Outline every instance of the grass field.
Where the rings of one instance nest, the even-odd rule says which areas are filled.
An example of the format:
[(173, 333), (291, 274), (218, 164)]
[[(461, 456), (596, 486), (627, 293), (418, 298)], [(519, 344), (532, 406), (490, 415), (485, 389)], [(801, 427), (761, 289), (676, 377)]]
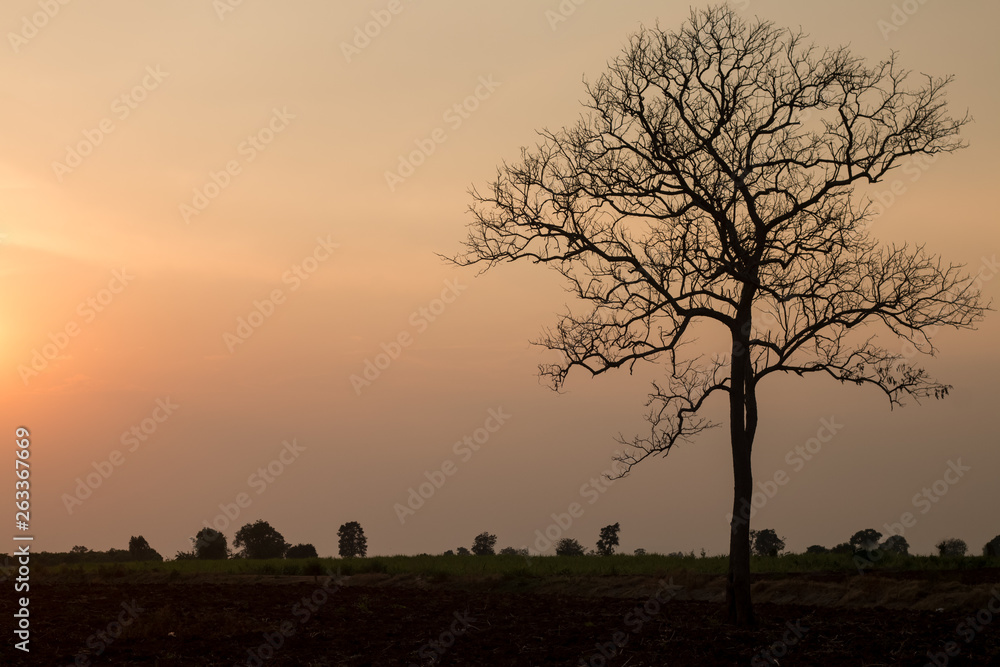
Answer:
[[(414, 574), (433, 576), (503, 575), (523, 577), (633, 575), (653, 577), (678, 573), (725, 574), (729, 560), (724, 556), (701, 557), (693, 556), (682, 557), (651, 554), (642, 556), (624, 555), (609, 556), (457, 556), (446, 555), (388, 556), (347, 559), (338, 558), (253, 560), (241, 559), (213, 560), (183, 560), (160, 562), (95, 563), (47, 567), (41, 574), (95, 574), (109, 576), (149, 573), (263, 575), (320, 575), (330, 571), (346, 575), (380, 573), (393, 575)], [(925, 571), (991, 568), (1000, 567), (1000, 559), (979, 557), (902, 556), (895, 554), (886, 554), (861, 569), (851, 554), (793, 554), (776, 557), (753, 557), (752, 570), (757, 573), (796, 573), (880, 571)]]

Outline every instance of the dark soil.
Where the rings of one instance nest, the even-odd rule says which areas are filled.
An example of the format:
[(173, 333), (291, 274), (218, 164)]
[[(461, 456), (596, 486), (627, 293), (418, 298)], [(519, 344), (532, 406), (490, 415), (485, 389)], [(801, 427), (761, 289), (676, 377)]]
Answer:
[[(300, 579), (278, 585), (242, 580), (154, 582), (32, 582), (30, 655), (13, 649), (13, 635), (7, 634), (0, 659), (2, 665), (346, 665), (354, 667), (392, 665), (589, 665), (603, 667), (682, 665), (869, 665), (1000, 665), (1000, 614), (981, 612), (976, 631), (967, 619), (978, 610), (921, 611), (758, 604), (759, 629), (738, 631), (727, 624), (720, 603), (673, 600), (670, 593), (632, 598), (516, 592), (500, 581), (472, 586), (436, 585), (418, 586), (346, 585), (322, 578), (312, 581)], [(13, 592), (0, 597), (0, 614), (9, 623), (15, 608)], [(959, 654), (949, 658), (944, 651), (952, 641)]]

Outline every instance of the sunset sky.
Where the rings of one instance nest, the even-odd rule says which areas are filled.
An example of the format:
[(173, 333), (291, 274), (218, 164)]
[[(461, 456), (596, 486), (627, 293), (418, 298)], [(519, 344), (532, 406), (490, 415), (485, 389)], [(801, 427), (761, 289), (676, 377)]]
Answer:
[[(469, 545), (482, 530), (498, 535), (498, 546), (527, 546), (574, 502), (584, 510), (561, 535), (593, 547), (602, 526), (620, 521), (622, 550), (728, 552), (732, 470), (726, 429), (716, 429), (609, 486), (598, 481), (618, 447), (614, 438), (643, 432), (644, 399), (662, 369), (651, 365), (594, 379), (579, 373), (559, 395), (539, 383), (536, 367), (548, 354), (530, 343), (568, 304), (559, 275), (535, 265), (506, 265), (479, 277), (438, 257), (458, 253), (468, 225), (469, 187), (487, 185), (498, 166), (538, 140), (536, 130), (572, 124), (580, 114), (584, 77), (595, 79), (641, 24), (677, 29), (688, 16), (688, 5), (645, 0), (477, 3), (389, 0), (365, 2), (182, 0), (160, 3), (11, 0), (0, 9), (3, 32), (0, 176), (0, 401), (7, 434), (24, 425), (32, 431), (33, 527), (38, 550), (126, 548), (131, 535), (142, 535), (166, 558), (191, 547), (189, 537), (231, 505), (239, 514), (223, 531), (229, 539), (242, 524), (265, 518), (292, 543), (313, 543), (321, 555), (336, 555), (338, 525), (358, 520), (367, 532), (370, 555), (432, 553)], [(992, 312), (976, 331), (940, 332), (927, 367), (955, 388), (948, 399), (892, 410), (881, 393), (824, 379), (785, 377), (765, 384), (754, 456), (755, 479), (790, 478), (753, 518), (753, 528), (775, 528), (792, 551), (844, 542), (856, 531), (917, 516), (905, 535), (915, 553), (930, 553), (941, 538), (962, 537), (975, 554), (997, 533), (999, 318)], [(872, 62), (898, 50), (902, 64), (916, 72), (957, 77), (948, 96), (953, 114), (975, 117), (962, 133), (970, 148), (891, 175), (872, 195), (898, 194), (872, 228), (883, 241), (919, 243), (980, 275), (987, 300), (998, 295), (1000, 236), (995, 195), (1000, 151), (1000, 62), (995, 35), (1000, 6), (979, 2), (745, 0), (734, 4), (744, 14), (803, 29), (821, 46), (846, 44)], [(968, 469), (934, 501), (913, 501), (958, 462)], [(808, 462), (789, 454), (833, 423), (836, 432)], [(418, 510), (399, 516), (413, 488), (440, 482)], [(97, 488), (77, 489), (101, 470), (110, 471)], [(723, 351), (718, 340), (704, 339), (697, 351)]]

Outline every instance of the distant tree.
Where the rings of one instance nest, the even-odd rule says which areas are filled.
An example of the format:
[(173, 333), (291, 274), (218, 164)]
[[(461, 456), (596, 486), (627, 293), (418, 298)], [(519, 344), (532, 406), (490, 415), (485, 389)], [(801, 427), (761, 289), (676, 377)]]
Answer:
[(462, 556), (466, 556), (471, 555), (471, 552), (465, 547), (458, 547), (456, 551), (457, 555)]
[(497, 539), (495, 535), (492, 535), (487, 532), (483, 532), (475, 537), (471, 552), (476, 555), (495, 555), (495, 546)]
[(367, 539), (359, 522), (353, 521), (344, 524), (338, 529), (339, 543), (339, 553), (342, 558), (366, 557), (367, 551)]
[(242, 548), (241, 557), (252, 559), (271, 559), (284, 557), (289, 547), (282, 535), (267, 522), (262, 520), (258, 520), (252, 524), (246, 523), (234, 536), (233, 547)]
[(637, 556), (645, 556), (646, 554), (646, 550), (642, 548), (638, 548), (634, 550), (634, 555)]
[(894, 553), (902, 555), (908, 555), (909, 545), (906, 539), (900, 535), (890, 535), (879, 547), (879, 549), (887, 553)]
[(805, 553), (809, 554), (828, 553), (829, 551), (827, 548), (820, 545), (813, 545), (808, 547)]
[(446, 550), (443, 555), (447, 556), (451, 556), (455, 555), (454, 551), (449, 549), (450, 550)]
[(518, 555), (517, 549), (508, 546), (503, 548), (499, 551), (499, 555), (506, 556), (514, 556)]
[(317, 558), (318, 554), (313, 544), (300, 544), (289, 547), (284, 556), (289, 559), (296, 559)]
[(965, 556), (968, 550), (967, 545), (963, 540), (955, 538), (949, 538), (942, 541), (935, 545), (939, 552), (939, 556)]
[(846, 542), (837, 545), (831, 549), (831, 553), (842, 554), (852, 554), (854, 551), (853, 547), (848, 543)]
[(176, 554), (174, 560), (178, 561), (196, 559), (196, 554), (192, 551), (182, 551), (178, 550)]
[(998, 535), (984, 545), (983, 550), (983, 555), (987, 557), (993, 557), (1000, 558), (1000, 535)]
[(130, 537), (128, 551), (132, 560), (141, 561), (162, 561), (163, 557), (150, 546), (145, 538), (142, 535)]
[(193, 544), (193, 552), (196, 558), (201, 559), (226, 559), (229, 554), (227, 540), (224, 534), (209, 527), (205, 527), (200, 530), (192, 540)]
[(584, 548), (577, 540), (569, 538), (562, 538), (557, 542), (555, 553), (559, 556), (582, 556), (585, 552)]
[(784, 539), (779, 537), (773, 529), (763, 529), (761, 530), (751, 530), (750, 535), (751, 545), (753, 554), (759, 556), (767, 556), (776, 557), (785, 547), (785, 543)]
[(614, 524), (606, 526), (601, 529), (599, 539), (596, 546), (598, 555), (609, 556), (614, 554), (615, 549), (619, 544), (619, 539), (618, 534), (620, 530), (619, 522)]
[(869, 528), (857, 532), (849, 538), (849, 543), (856, 553), (862, 551), (868, 552), (877, 550), (882, 534), (876, 530)]

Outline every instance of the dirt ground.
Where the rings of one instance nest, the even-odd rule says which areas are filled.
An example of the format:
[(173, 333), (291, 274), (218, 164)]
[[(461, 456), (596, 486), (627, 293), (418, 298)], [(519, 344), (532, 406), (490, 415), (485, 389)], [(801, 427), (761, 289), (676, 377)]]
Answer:
[[(470, 665), (633, 667), (659, 665), (869, 665), (1000, 665), (1000, 574), (996, 570), (952, 573), (910, 573), (846, 578), (843, 574), (761, 578), (755, 585), (759, 629), (737, 631), (726, 625), (716, 580), (610, 578), (538, 582), (508, 579), (429, 581), (420, 577), (288, 578), (188, 578), (92, 582), (74, 581), (31, 583), (31, 654), (12, 649), (13, 639), (5, 639), (0, 665), (293, 665), (297, 666)], [(11, 592), (0, 598), (0, 616), (10, 620), (16, 603)], [(942, 612), (928, 607), (943, 600), (952, 602)]]

